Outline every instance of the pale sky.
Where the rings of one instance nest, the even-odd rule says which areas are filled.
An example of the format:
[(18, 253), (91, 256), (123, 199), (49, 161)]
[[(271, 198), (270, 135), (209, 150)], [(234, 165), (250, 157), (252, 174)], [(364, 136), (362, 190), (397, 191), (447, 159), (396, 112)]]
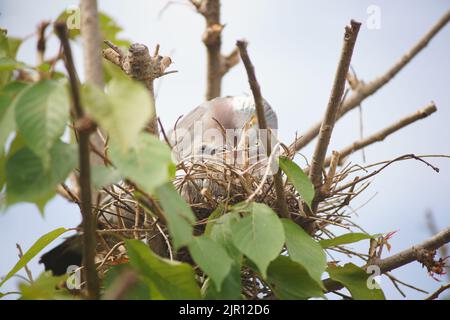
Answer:
[[(341, 47), (344, 26), (352, 19), (363, 22), (353, 57), (352, 65), (361, 79), (369, 81), (380, 75), (410, 49), (450, 7), (450, 0), (413, 1), (409, 0), (383, 1), (370, 0), (316, 1), (222, 0), (222, 21), (227, 24), (222, 36), (224, 53), (231, 51), (237, 39), (245, 38), (250, 42), (249, 53), (254, 63), (263, 94), (278, 114), (280, 140), (290, 144), (296, 132), (301, 133), (321, 118), (326, 107)], [(438, 109), (437, 113), (389, 137), (383, 142), (366, 148), (366, 162), (371, 163), (394, 158), (404, 154), (450, 154), (450, 58), (450, 24), (432, 40), (428, 47), (390, 83), (376, 94), (363, 102), (363, 122), (365, 135), (373, 133), (435, 100)], [(167, 1), (163, 0), (125, 2), (116, 0), (100, 1), (100, 9), (112, 16), (125, 30), (123, 36), (134, 42), (144, 43), (152, 49), (159, 42), (162, 54), (170, 54), (174, 62), (173, 69), (180, 71), (163, 79), (158, 96), (157, 112), (166, 127), (171, 127), (178, 116), (188, 112), (203, 101), (205, 86), (205, 51), (201, 38), (205, 21), (188, 6), (177, 4), (170, 6), (160, 18), (159, 13)], [(391, 242), (393, 246), (391, 253), (397, 252), (429, 237), (425, 216), (426, 210), (432, 210), (440, 229), (450, 224), (450, 159), (429, 159), (442, 170), (438, 174), (416, 161), (397, 163), (375, 178), (372, 184), (354, 204), (355, 208), (372, 199), (358, 211), (357, 223), (371, 233), (399, 230)], [(0, 215), (0, 275), (5, 275), (18, 259), (15, 244), (19, 242), (26, 250), (41, 235), (58, 227), (74, 227), (80, 222), (80, 214), (76, 208), (61, 199), (54, 199), (47, 207), (43, 218), (32, 205), (18, 204)], [(23, 37), (34, 32), (38, 23), (45, 19), (53, 19), (78, 1), (44, 0), (39, 1), (11, 0), (0, 0), (0, 27), (8, 29), (9, 35)], [(359, 137), (359, 117), (357, 109), (343, 118), (336, 126), (329, 150), (343, 148)], [(418, 263), (414, 263), (392, 273), (399, 278), (432, 292), (442, 284), (430, 278)], [(224, 78), (223, 95), (250, 93), (243, 65), (238, 65)], [(35, 38), (29, 38), (19, 52), (19, 59), (31, 63), (36, 63)], [(369, 29), (366, 24), (368, 17), (367, 8), (372, 5), (380, 7), (380, 29)], [(385, 276), (381, 284), (388, 298), (402, 298)], [(81, 44), (74, 47), (77, 64), (82, 75)], [(35, 277), (43, 270), (36, 258), (30, 265)], [(402, 287), (409, 298), (424, 298), (425, 295)], [(13, 278), (0, 291), (14, 290), (19, 279)], [(55, 53), (57, 41), (50, 39), (49, 57)], [(301, 151), (310, 160), (314, 143)], [(360, 152), (350, 157), (353, 162), (363, 164)], [(367, 241), (352, 247), (365, 251), (368, 247)]]

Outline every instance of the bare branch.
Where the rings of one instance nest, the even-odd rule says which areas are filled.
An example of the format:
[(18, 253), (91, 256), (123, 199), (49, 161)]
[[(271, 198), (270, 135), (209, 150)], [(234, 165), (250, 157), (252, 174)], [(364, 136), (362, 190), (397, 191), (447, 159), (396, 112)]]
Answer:
[(104, 49), (102, 53), (104, 58), (117, 65), (129, 76), (141, 82), (145, 85), (149, 92), (153, 108), (152, 112), (153, 116), (146, 129), (149, 132), (156, 135), (159, 135), (157, 117), (155, 103), (154, 84), (154, 80), (168, 74), (175, 72), (176, 71), (165, 71), (172, 63), (171, 57), (165, 56), (159, 56), (159, 45), (156, 46), (153, 56), (151, 56), (147, 47), (143, 44), (135, 43), (131, 45), (127, 54), (123, 53), (121, 49), (109, 41), (105, 40), (105, 42), (110, 48)]
[(89, 137), (95, 128), (95, 124), (85, 116), (81, 103), (79, 92), (79, 86), (68, 38), (66, 25), (63, 23), (58, 23), (54, 26), (63, 47), (66, 68), (69, 75), (70, 87), (79, 139), (79, 167), (80, 171), (79, 178), (81, 209), (83, 219), (82, 223), (83, 231), (83, 262), (85, 266), (84, 270), (87, 284), (88, 299), (99, 299), (100, 295), (100, 288), (98, 276), (95, 265), (96, 245), (96, 228), (95, 217), (92, 213), (92, 200), (91, 189)]
[[(252, 91), (255, 103), (258, 122), (260, 129), (268, 129), (266, 119), (265, 119), (263, 98), (261, 92), (261, 90), (256, 78), (254, 67), (251, 62), (250, 58), (247, 51), (247, 47), (248, 43), (242, 40), (237, 42), (237, 46), (239, 49), (241, 58), (243, 62), (246, 69), (247, 74), (249, 83)], [(277, 197), (277, 205), (281, 216), (286, 218), (289, 217), (289, 214), (286, 202), (283, 183), (280, 170), (274, 175), (274, 181), (275, 189)], [(267, 145), (267, 153), (268, 159), (272, 153), (270, 141)]]
[(450, 289), (450, 283), (447, 284), (442, 286), (435, 292), (425, 299), (426, 300), (433, 300), (438, 298), (440, 294), (444, 292), (446, 290)]
[[(425, 118), (434, 113), (437, 109), (434, 103), (432, 103), (424, 108), (419, 110), (412, 114), (406, 117), (399, 120), (395, 123), (376, 133), (364, 139), (355, 142), (340, 151), (341, 157), (341, 162), (346, 157), (351, 154), (367, 146), (377, 142), (383, 141), (386, 137), (403, 128), (417, 121)], [(330, 165), (331, 157), (325, 158), (324, 165), (325, 167)]]
[(206, 28), (202, 38), (207, 50), (207, 79), (206, 100), (210, 100), (221, 95), (221, 85), (223, 76), (235, 65), (239, 62), (239, 55), (236, 48), (229, 56), (223, 56), (221, 53), (221, 47), (222, 43), (221, 34), (224, 27), (220, 20), (221, 10), (221, 5), (220, 0), (189, 0), (196, 9), (198, 13), (204, 17), (206, 22)]
[[(380, 269), (381, 273), (386, 273), (420, 259), (420, 252), (424, 250), (435, 250), (446, 244), (450, 242), (450, 227), (446, 228), (432, 237), (428, 239), (417, 245), (411, 247), (387, 258), (383, 259), (373, 260), (370, 265), (377, 265)], [(342, 284), (336, 281), (327, 278), (324, 282), (325, 287), (328, 292), (338, 290), (343, 288)]]
[[(26, 263), (24, 266), (29, 282), (32, 283), (34, 282), (32, 274), (30, 270), (27, 265)], [(17, 247), (19, 253), (18, 256), (20, 260), (23, 256), (23, 252), (21, 247), (19, 243), (17, 243), (16, 245), (16, 249)]]
[[(338, 119), (345, 115), (348, 112), (360, 105), (362, 101), (376, 92), (392, 79), (422, 50), (426, 47), (431, 40), (450, 20), (450, 11), (445, 13), (445, 14), (413, 48), (408, 52), (382, 76), (366, 84), (362, 81), (359, 82), (359, 86), (355, 89), (350, 97), (344, 101), (337, 118)], [(308, 144), (319, 134), (321, 124), (320, 121), (300, 136), (303, 138), (297, 140), (291, 144), (290, 149), (294, 152), (298, 151)]]
[[(322, 183), (322, 176), (323, 164), (331, 137), (333, 129), (345, 89), (346, 77), (348, 73), (353, 52), (356, 41), (361, 24), (352, 20), (351, 22), (351, 26), (347, 26), (345, 30), (344, 42), (330, 97), (324, 119), (321, 126), (319, 137), (311, 163), (310, 178), (317, 191), (320, 190)], [(315, 211), (314, 204), (313, 205), (313, 211)], [(320, 192), (315, 193), (319, 194)]]

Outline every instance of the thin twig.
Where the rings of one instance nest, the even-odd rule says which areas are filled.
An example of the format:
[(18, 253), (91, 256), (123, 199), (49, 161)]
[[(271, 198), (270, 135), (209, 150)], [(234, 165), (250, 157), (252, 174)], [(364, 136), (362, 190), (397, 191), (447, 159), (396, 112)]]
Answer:
[[(382, 274), (393, 270), (401, 267), (415, 261), (419, 258), (418, 253), (422, 250), (435, 250), (446, 244), (450, 242), (450, 227), (446, 228), (432, 237), (426, 240), (419, 244), (402, 251), (387, 258), (383, 259), (374, 259), (371, 263), (371, 265), (376, 265), (379, 267)], [(342, 284), (336, 281), (329, 279), (325, 279), (323, 282), (328, 292), (335, 291), (344, 288)]]
[[(24, 267), (24, 268), (26, 272), (29, 282), (32, 283), (34, 282), (32, 274), (29, 268), (28, 267), (26, 263)], [(20, 244), (17, 243), (16, 246), (19, 252), (18, 256), (20, 260), (23, 256), (23, 252), (21, 247)]]
[[(268, 130), (264, 112), (264, 103), (259, 84), (256, 78), (254, 67), (248, 54), (247, 48), (248, 42), (241, 40), (236, 44), (239, 49), (242, 61), (243, 61), (247, 74), (249, 83), (252, 91), (255, 103), (257, 117), (258, 121), (259, 129), (264, 130)], [(280, 169), (274, 174), (274, 182), (277, 199), (277, 205), (281, 216), (287, 218), (289, 217), (289, 212), (287, 206), (283, 183)], [(267, 157), (270, 158), (272, 152), (271, 147), (271, 140), (267, 144)]]
[[(339, 151), (341, 155), (341, 161), (346, 157), (351, 154), (357, 151), (374, 143), (382, 141), (388, 136), (401, 129), (417, 121), (425, 118), (434, 113), (437, 109), (434, 103), (432, 103), (424, 108), (419, 110), (412, 114), (399, 120), (391, 125), (372, 135), (361, 140), (357, 141), (353, 143), (347, 147)], [(324, 166), (329, 166), (331, 161), (331, 157), (327, 157), (324, 162)]]
[(445, 290), (450, 289), (450, 283), (447, 284), (442, 286), (435, 292), (426, 298), (424, 299), (427, 300), (433, 300), (438, 298), (440, 294), (444, 292)]
[(331, 94), (329, 100), (326, 112), (321, 126), (318, 140), (311, 163), (310, 178), (316, 190), (316, 196), (312, 206), (312, 211), (315, 212), (317, 208), (318, 200), (320, 196), (320, 188), (322, 185), (322, 173), (324, 161), (336, 119), (345, 89), (346, 77), (348, 73), (353, 52), (356, 41), (361, 24), (351, 19), (350, 26), (346, 26), (345, 30), (344, 41), (339, 62), (336, 73)]
[(98, 276), (95, 265), (96, 245), (96, 228), (95, 217), (92, 213), (91, 185), (90, 166), (89, 137), (95, 126), (85, 115), (81, 105), (78, 80), (67, 35), (67, 26), (63, 23), (56, 23), (54, 26), (63, 47), (66, 67), (69, 77), (71, 93), (76, 121), (79, 137), (79, 163), (80, 171), (79, 178), (81, 209), (83, 219), (82, 223), (83, 229), (83, 260), (85, 267), (84, 269), (86, 278), (88, 297), (91, 299), (99, 299), (100, 295), (100, 288)]
[[(344, 101), (337, 118), (339, 119), (347, 113), (360, 105), (362, 101), (375, 93), (392, 79), (420, 52), (427, 46), (432, 39), (450, 20), (450, 11), (447, 11), (444, 15), (419, 41), (413, 48), (409, 51), (383, 75), (368, 83), (361, 81), (357, 89), (353, 91), (352, 95)], [(290, 145), (291, 152), (297, 152), (311, 142), (319, 133), (321, 125), (321, 121), (313, 126), (303, 134), (301, 135), (301, 139), (297, 140)]]

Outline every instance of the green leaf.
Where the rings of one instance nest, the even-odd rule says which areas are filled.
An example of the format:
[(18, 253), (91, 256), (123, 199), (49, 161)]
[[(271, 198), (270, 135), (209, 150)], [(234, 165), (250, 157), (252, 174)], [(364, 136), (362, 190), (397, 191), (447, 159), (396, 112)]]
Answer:
[(225, 249), (219, 244), (205, 236), (197, 236), (189, 245), (189, 251), (193, 259), (198, 265), (209, 277), (214, 283), (218, 291), (220, 291), (223, 282), (230, 271), (233, 260), (228, 255)]
[(193, 228), (192, 224), (195, 223), (195, 216), (194, 214), (188, 205), (175, 189), (172, 183), (170, 182), (157, 188), (156, 193), (164, 210), (165, 217), (168, 223), (169, 230), (175, 249), (179, 249), (181, 247), (189, 244), (193, 239)]
[(322, 282), (321, 277), (327, 266), (326, 256), (321, 246), (312, 238), (299, 226), (291, 220), (287, 219), (282, 219), (282, 221), (286, 238), (286, 244), (291, 260), (302, 265), (308, 273), (312, 279), (316, 281), (322, 287)]
[(62, 283), (65, 281), (68, 275), (57, 276), (53, 276), (50, 272), (43, 272), (33, 283), (29, 284), (25, 283), (21, 283), (19, 287), (21, 294), (21, 300), (55, 300), (68, 299), (73, 300), (74, 296), (69, 293), (65, 288), (60, 288)]
[(207, 279), (204, 283), (202, 290), (202, 294), (205, 300), (241, 300), (241, 278), (240, 265), (236, 263), (232, 263), (230, 271), (222, 283), (222, 287), (220, 291), (216, 289), (216, 286), (211, 284), (211, 279)]
[(70, 230), (69, 229), (63, 228), (58, 228), (46, 234), (41, 237), (32, 245), (30, 249), (26, 251), (16, 264), (8, 273), (0, 283), (0, 287), (8, 280), (20, 270), (43, 249), (54, 240), (64, 233)]
[(11, 82), (3, 88), (0, 92), (0, 147), (4, 147), (8, 138), (15, 129), (14, 99), (23, 89), (27, 87), (27, 84), (19, 82)]
[(22, 147), (9, 156), (6, 163), (6, 183), (7, 203), (10, 205), (17, 202), (26, 201), (35, 203), (42, 207), (55, 193), (57, 185), (65, 180), (77, 163), (76, 146), (58, 142), (54, 146), (50, 151), (50, 166), (45, 168), (41, 159), (34, 154), (28, 147)]
[(322, 247), (322, 248), (326, 249), (332, 247), (343, 245), (356, 242), (367, 239), (376, 238), (380, 236), (379, 234), (373, 235), (371, 235), (363, 233), (348, 233), (331, 239), (327, 239), (321, 240), (319, 242)]
[(91, 174), (92, 186), (97, 190), (115, 183), (119, 182), (122, 178), (120, 172), (116, 169), (112, 167), (108, 167), (99, 165), (94, 165), (91, 169)]
[(137, 138), (134, 146), (126, 152), (122, 151), (120, 147), (112, 138), (110, 144), (110, 157), (116, 167), (123, 176), (128, 178), (139, 185), (148, 193), (153, 193), (157, 187), (171, 180), (175, 175), (175, 166), (172, 161), (170, 148), (164, 143), (151, 134), (141, 133)]
[(207, 220), (206, 226), (205, 228), (204, 235), (209, 236), (211, 232), (212, 227), (213, 227), (219, 217), (220, 218), (224, 213), (224, 206), (221, 204), (219, 204), (216, 208), (209, 216)]
[[(3, 150), (1, 148), (0, 150), (0, 193), (3, 189), (4, 185), (6, 181), (5, 166), (6, 160), (6, 156)], [(0, 210), (1, 208), (1, 204), (0, 205)], [(1, 195), (0, 198), (1, 199)], [(1, 200), (0, 201), (1, 203)]]
[[(106, 295), (107, 295), (109, 291), (114, 291), (118, 289), (117, 286), (121, 286), (120, 285), (122, 281), (121, 277), (124, 273), (129, 272), (132, 268), (129, 263), (125, 263), (127, 264), (122, 264), (109, 268), (103, 281), (104, 286)], [(145, 281), (137, 281), (134, 286), (133, 286), (127, 290), (125, 296), (121, 297), (121, 299), (126, 300), (147, 300), (151, 298), (150, 289), (148, 285)]]
[(118, 38), (118, 34), (123, 31), (123, 28), (111, 17), (103, 12), (99, 12), (99, 20), (100, 28), (103, 38), (111, 41), (118, 46), (128, 47), (132, 44), (127, 40)]
[(83, 105), (97, 123), (108, 132), (112, 139), (116, 141), (123, 152), (126, 152), (135, 142), (139, 134), (154, 114), (154, 107), (147, 89), (142, 84), (127, 77), (122, 77), (111, 80), (107, 89), (107, 95), (101, 90), (95, 86), (87, 84), (82, 87)]
[(380, 289), (370, 289), (368, 285), (368, 275), (365, 270), (351, 263), (347, 263), (342, 267), (339, 266), (335, 267), (328, 267), (327, 271), (332, 279), (339, 282), (343, 285), (349, 290), (351, 294), (353, 299), (358, 300), (384, 300), (385, 298), (383, 291)]
[(126, 246), (131, 265), (142, 275), (146, 282), (150, 284), (152, 289), (151, 293), (152, 297), (177, 300), (184, 299), (201, 299), (200, 290), (195, 279), (195, 274), (193, 268), (188, 264), (161, 258), (152, 252), (147, 245), (140, 241), (136, 240), (126, 240)]
[(225, 249), (230, 257), (236, 262), (240, 263), (242, 259), (242, 254), (236, 247), (233, 243), (232, 237), (233, 235), (232, 230), (232, 226), (240, 221), (240, 215), (236, 212), (230, 212), (223, 215), (215, 221), (211, 228), (211, 231), (209, 235), (212, 240), (222, 245)]
[[(4, 58), (8, 60), (3, 61), (5, 65), (10, 65), (11, 59), (14, 61), (19, 47), (22, 42), (22, 40), (15, 38), (7, 37), (6, 30), (0, 30), (0, 59)], [(8, 67), (0, 71), (0, 89), (9, 82), (12, 77), (12, 71)]]
[(303, 199), (308, 205), (310, 207), (315, 194), (314, 187), (308, 177), (305, 173), (298, 165), (288, 158), (283, 156), (279, 158), (279, 166), (287, 176), (289, 180), (294, 186), (297, 191)]
[(68, 33), (69, 39), (75, 40), (81, 33), (79, 28), (75, 28), (81, 23), (80, 17), (80, 13), (79, 8), (75, 7), (71, 7), (66, 9), (55, 19), (56, 22), (65, 23), (68, 27)]
[(234, 245), (251, 260), (255, 263), (262, 275), (266, 277), (267, 268), (270, 262), (278, 256), (285, 242), (285, 237), (282, 223), (274, 211), (266, 205), (257, 203), (248, 204), (252, 211), (248, 214), (236, 224), (232, 225), (232, 240)]
[(66, 124), (69, 119), (69, 103), (66, 86), (60, 82), (52, 80), (41, 80), (22, 91), (16, 101), (15, 111), (17, 127), (30, 149), (43, 160), (45, 166), (48, 166), (49, 155), (49, 151), (65, 130)]
[(323, 297), (323, 292), (321, 286), (316, 281), (311, 278), (309, 274), (303, 266), (293, 261), (288, 257), (284, 256), (280, 256), (270, 264), (267, 273), (267, 280), (276, 296), (280, 299), (287, 300), (296, 300), (305, 299), (313, 297)]
[(26, 67), (26, 65), (24, 63), (16, 61), (15, 59), (8, 57), (2, 57), (4, 58), (0, 58), (0, 71), (11, 71), (17, 69)]

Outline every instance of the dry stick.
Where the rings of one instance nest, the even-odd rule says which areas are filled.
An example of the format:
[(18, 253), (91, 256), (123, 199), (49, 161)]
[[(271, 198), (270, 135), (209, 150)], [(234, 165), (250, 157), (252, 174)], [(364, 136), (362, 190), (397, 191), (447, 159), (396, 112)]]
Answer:
[[(26, 263), (24, 266), (24, 270), (25, 269), (27, 275), (30, 282), (31, 283), (33, 283), (34, 282), (32, 274), (30, 270), (27, 265)], [(18, 256), (20, 260), (23, 256), (23, 252), (21, 247), (20, 244), (16, 243), (16, 247), (17, 247), (19, 253)]]
[(447, 284), (442, 286), (435, 292), (426, 298), (425, 300), (433, 300), (438, 298), (441, 293), (448, 289), (450, 289), (450, 283)]
[(346, 26), (345, 30), (344, 41), (339, 62), (336, 73), (330, 98), (328, 104), (324, 119), (321, 126), (318, 141), (313, 155), (309, 177), (316, 190), (316, 196), (311, 208), (314, 214), (317, 208), (318, 200), (320, 196), (320, 188), (322, 184), (322, 171), (325, 158), (333, 129), (345, 89), (346, 79), (348, 73), (353, 52), (357, 37), (361, 24), (351, 19), (351, 26)]
[[(345, 148), (339, 151), (341, 157), (341, 161), (346, 157), (351, 154), (374, 143), (382, 141), (388, 136), (401, 129), (417, 121), (425, 118), (437, 111), (437, 109), (434, 103), (432, 103), (426, 107), (421, 109), (410, 115), (401, 119), (395, 123), (376, 133), (364, 139), (357, 141)], [(325, 158), (324, 165), (325, 167), (330, 165), (331, 157)]]
[(110, 48), (103, 50), (103, 57), (113, 63), (117, 65), (128, 75), (134, 79), (143, 83), (148, 90), (152, 105), (152, 110), (153, 116), (148, 125), (146, 130), (152, 134), (159, 136), (158, 125), (155, 103), (154, 86), (154, 80), (165, 75), (177, 71), (165, 72), (172, 62), (170, 57), (163, 57), (159, 55), (159, 45), (157, 45), (154, 55), (151, 57), (147, 46), (137, 43), (132, 44), (129, 49), (129, 52), (126, 54), (118, 47), (109, 41), (105, 40), (105, 42)]
[(89, 150), (89, 137), (95, 126), (85, 115), (81, 105), (78, 80), (68, 39), (66, 25), (63, 23), (56, 23), (55, 29), (63, 47), (66, 67), (69, 77), (74, 112), (78, 129), (79, 139), (79, 170), (80, 168), (79, 178), (81, 209), (83, 219), (82, 223), (83, 231), (83, 260), (85, 268), (83, 268), (87, 284), (87, 293), (89, 299), (99, 299), (100, 295), (100, 286), (95, 264), (96, 246), (96, 228), (95, 217), (92, 213), (91, 203), (92, 204)]
[[(259, 84), (256, 78), (254, 67), (252, 63), (248, 54), (247, 48), (248, 42), (241, 40), (236, 42), (239, 49), (241, 58), (244, 64), (247, 73), (248, 79), (253, 95), (255, 103), (257, 117), (258, 121), (259, 129), (266, 130), (268, 129), (265, 117), (264, 110), (264, 103)], [(279, 212), (282, 217), (289, 218), (289, 211), (288, 211), (280, 168), (274, 176), (274, 181), (275, 189), (277, 197), (277, 205)], [(267, 145), (267, 155), (269, 159), (272, 152), (271, 147), (271, 141)], [(268, 137), (271, 135), (269, 133)]]
[(50, 23), (49, 21), (44, 21), (39, 24), (38, 29), (38, 33), (37, 31), (38, 37), (37, 45), (38, 63), (40, 64), (44, 63), (46, 47), (46, 41), (45, 32)]
[[(359, 106), (363, 100), (377, 92), (381, 88), (396, 76), (420, 51), (426, 47), (431, 40), (450, 20), (450, 11), (448, 11), (414, 47), (408, 52), (383, 75), (368, 83), (360, 81), (359, 86), (355, 89), (350, 97), (344, 101), (338, 115), (337, 120), (346, 114), (346, 113)], [(319, 134), (321, 123), (319, 122), (312, 127), (307, 131), (301, 135), (301, 139), (298, 139), (290, 145), (290, 150), (294, 153), (298, 151), (308, 144)]]
[(221, 44), (222, 46), (221, 34), (224, 27), (220, 22), (221, 10), (221, 5), (220, 0), (190, 0), (198, 12), (205, 18), (206, 24), (206, 29), (202, 38), (207, 50), (207, 77), (206, 100), (210, 100), (221, 95), (221, 87), (222, 79), (227, 72), (234, 66), (239, 63), (239, 52), (236, 47), (228, 56), (223, 56), (221, 53)]
[[(384, 259), (380, 259), (372, 261), (371, 265), (375, 265), (379, 267), (382, 274), (393, 270), (403, 266), (419, 259), (420, 257), (420, 252), (424, 250), (435, 250), (450, 242), (450, 227), (446, 228), (432, 237), (428, 239), (417, 245), (413, 246), (394, 255)], [(343, 288), (343, 285), (340, 283), (331, 279), (325, 279), (323, 282), (327, 291), (333, 291), (338, 290)]]

